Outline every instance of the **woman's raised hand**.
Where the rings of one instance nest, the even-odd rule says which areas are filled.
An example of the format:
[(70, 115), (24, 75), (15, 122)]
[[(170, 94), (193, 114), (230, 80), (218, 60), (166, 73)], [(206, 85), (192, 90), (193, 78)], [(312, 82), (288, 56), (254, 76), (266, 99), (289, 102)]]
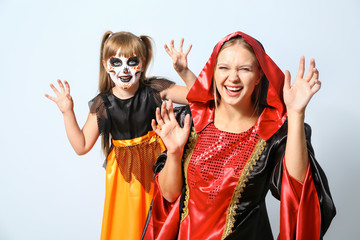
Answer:
[(301, 58), (297, 75), (293, 83), (291, 85), (291, 76), (289, 71), (285, 70), (285, 81), (283, 90), (284, 96), (284, 101), (286, 105), (288, 114), (290, 112), (299, 113), (304, 114), (306, 107), (310, 100), (313, 95), (319, 90), (321, 86), (321, 82), (319, 80), (319, 73), (315, 66), (315, 60), (311, 58), (309, 69), (304, 77), (305, 69), (305, 58), (303, 55)]
[(70, 87), (67, 81), (64, 81), (64, 84), (63, 84), (61, 80), (58, 79), (57, 81), (59, 85), (60, 91), (52, 84), (50, 84), (50, 86), (53, 90), (56, 95), (56, 97), (53, 97), (47, 94), (44, 96), (56, 103), (58, 107), (62, 113), (65, 113), (69, 111), (72, 111), (73, 107), (73, 102), (72, 98), (70, 94)]
[(180, 41), (179, 50), (176, 50), (174, 46), (174, 40), (171, 40), (170, 44), (170, 48), (165, 44), (164, 46), (165, 50), (172, 59), (173, 61), (173, 66), (176, 71), (180, 74), (185, 70), (188, 70), (187, 57), (192, 47), (192, 45), (189, 46), (186, 52), (183, 52), (183, 47), (184, 39), (183, 37)]
[(160, 136), (164, 143), (167, 149), (168, 153), (182, 153), (184, 146), (186, 143), (189, 135), (190, 129), (190, 115), (185, 116), (184, 125), (182, 129), (176, 120), (173, 108), (173, 104), (171, 100), (169, 100), (169, 108), (167, 114), (166, 106), (166, 102), (163, 102), (161, 109), (157, 108), (156, 111), (156, 119), (158, 126), (156, 124), (154, 118), (152, 121), (152, 127), (155, 132)]

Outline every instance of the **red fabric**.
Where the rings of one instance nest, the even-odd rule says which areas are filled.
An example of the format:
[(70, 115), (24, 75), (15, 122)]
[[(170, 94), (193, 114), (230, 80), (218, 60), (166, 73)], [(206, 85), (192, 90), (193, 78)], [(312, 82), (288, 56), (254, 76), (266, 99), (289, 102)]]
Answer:
[(161, 193), (160, 188), (158, 181), (158, 177), (156, 177), (155, 180), (154, 196), (152, 206), (152, 214), (148, 226), (146, 233), (143, 239), (146, 240), (164, 240), (175, 239), (178, 231), (179, 225), (179, 207), (180, 197), (173, 203), (169, 203), (163, 198)]
[(227, 212), (240, 176), (243, 169), (254, 150), (259, 137), (251, 128), (245, 132), (239, 133), (230, 133), (219, 130), (211, 122), (200, 134), (187, 169), (187, 185), (189, 189), (188, 214), (181, 224), (179, 235), (179, 239), (205, 239), (210, 240), (221, 239), (226, 222)]
[(320, 207), (317, 193), (313, 181), (309, 163), (304, 183), (302, 184), (295, 179), (291, 177), (286, 168), (285, 164), (285, 160), (283, 160), (283, 172), (281, 190), (280, 217), (280, 233), (277, 240), (294, 240), (292, 239), (300, 240), (307, 239), (305, 240), (320, 239), (321, 217)]
[(208, 124), (213, 121), (214, 105), (214, 99), (212, 87), (212, 79), (218, 53), (224, 43), (233, 37), (240, 36), (253, 47), (256, 56), (261, 67), (269, 82), (269, 87), (267, 95), (267, 103), (276, 109), (266, 108), (261, 115), (255, 127), (261, 138), (267, 140), (280, 128), (286, 119), (286, 109), (284, 104), (282, 95), (284, 80), (284, 74), (266, 53), (255, 39), (245, 33), (239, 32), (235, 32), (224, 37), (215, 47), (211, 56), (192, 87), (187, 96), (191, 110), (196, 132), (199, 132)]

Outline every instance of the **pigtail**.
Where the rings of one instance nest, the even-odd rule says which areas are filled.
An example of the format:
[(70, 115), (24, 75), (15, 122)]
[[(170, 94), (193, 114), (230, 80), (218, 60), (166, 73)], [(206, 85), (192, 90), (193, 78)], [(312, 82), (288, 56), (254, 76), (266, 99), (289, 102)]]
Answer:
[(103, 64), (104, 58), (104, 48), (106, 41), (110, 38), (113, 33), (112, 31), (107, 31), (104, 35), (102, 39), (100, 53), (100, 61), (99, 68), (100, 66), (99, 77), (99, 92), (101, 93), (109, 91), (113, 86), (114, 85), (110, 78), (109, 74), (106, 71)]
[(144, 45), (146, 50), (146, 55), (144, 60), (143, 58), (143, 71), (141, 75), (141, 80), (147, 82), (146, 73), (147, 70), (153, 58), (153, 49), (152, 40), (149, 36), (141, 35), (139, 37), (141, 41), (142, 41)]
[[(113, 83), (110, 78), (109, 74), (107, 73), (105, 68), (103, 64), (104, 58), (104, 47), (106, 42), (111, 36), (113, 34), (112, 31), (107, 31), (104, 35), (101, 42), (100, 57), (100, 61), (99, 68), (100, 66), (99, 77), (99, 91), (100, 93), (107, 92), (113, 87)], [(103, 152), (106, 157), (109, 152), (110, 146), (110, 138), (109, 134), (102, 134), (101, 137), (101, 144)]]

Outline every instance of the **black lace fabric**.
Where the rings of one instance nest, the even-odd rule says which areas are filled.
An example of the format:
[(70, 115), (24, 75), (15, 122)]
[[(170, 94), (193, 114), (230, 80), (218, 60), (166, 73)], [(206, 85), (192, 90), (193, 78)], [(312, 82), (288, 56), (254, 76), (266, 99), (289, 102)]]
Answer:
[(89, 102), (90, 112), (92, 114), (96, 114), (97, 118), (97, 119), (99, 134), (104, 134), (108, 135), (110, 131), (111, 125), (109, 117), (106, 106), (107, 104), (108, 103), (104, 102), (105, 97), (104, 99), (99, 93), (99, 95)]
[(155, 101), (158, 106), (161, 106), (162, 101), (160, 93), (161, 92), (166, 89), (170, 87), (176, 83), (164, 78), (155, 77), (151, 77), (153, 78), (150, 78), (145, 81), (146, 85), (148, 85), (153, 89), (154, 97)]

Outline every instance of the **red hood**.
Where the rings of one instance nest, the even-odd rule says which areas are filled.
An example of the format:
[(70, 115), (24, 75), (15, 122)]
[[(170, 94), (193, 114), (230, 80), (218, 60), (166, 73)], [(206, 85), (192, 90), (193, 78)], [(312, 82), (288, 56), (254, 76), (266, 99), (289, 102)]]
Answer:
[(197, 79), (187, 96), (191, 110), (196, 132), (200, 132), (211, 122), (213, 122), (214, 110), (214, 99), (212, 87), (212, 80), (217, 57), (220, 49), (225, 42), (236, 36), (240, 36), (252, 46), (259, 63), (269, 83), (267, 95), (267, 104), (274, 108), (265, 108), (258, 120), (255, 127), (262, 139), (267, 140), (282, 126), (286, 118), (286, 109), (283, 100), (283, 94), (284, 74), (279, 68), (265, 52), (257, 40), (246, 34), (241, 32), (235, 32), (224, 37), (215, 47), (212, 54)]

